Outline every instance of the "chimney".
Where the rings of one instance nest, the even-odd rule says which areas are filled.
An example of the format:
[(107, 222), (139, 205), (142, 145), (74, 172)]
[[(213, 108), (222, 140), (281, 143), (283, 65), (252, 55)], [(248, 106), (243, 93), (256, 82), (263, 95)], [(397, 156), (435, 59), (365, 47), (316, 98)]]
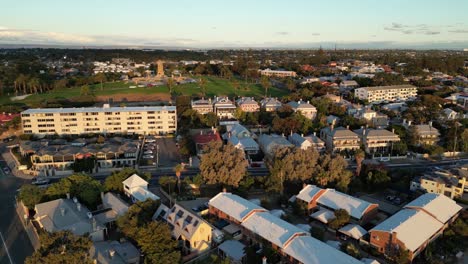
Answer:
[(104, 192), (102, 192), (100, 193), (101, 199), (101, 201), (104, 201), (104, 196), (105, 198)]
[(395, 129), (393, 127), (392, 129), (392, 133), (395, 133)]
[(411, 126), (412, 122), (413, 121), (408, 121), (408, 126)]
[(305, 134), (301, 133), (301, 136), (304, 137), (304, 135)]
[(429, 121), (429, 126), (433, 127), (432, 126), (432, 121)]
[(310, 104), (310, 101), (308, 99), (307, 104)]
[(64, 216), (65, 214), (66, 209), (61, 207), (60, 210), (61, 215)]
[(70, 199), (70, 193), (66, 193), (67, 200), (68, 199)]
[(116, 252), (115, 251), (114, 249), (110, 249), (109, 252), (109, 257), (112, 258), (114, 257)]
[(346, 129), (349, 130), (349, 125), (348, 126), (347, 124)]
[(92, 225), (93, 231), (96, 231), (97, 229), (97, 223), (95, 218), (93, 216), (92, 218)]
[(225, 193), (227, 192), (227, 190), (224, 186), (222, 192)]
[(73, 197), (73, 201), (75, 204), (78, 203), (77, 197)]
[(313, 132), (313, 135), (316, 136), (316, 132)]
[(267, 264), (267, 258), (265, 255), (262, 259), (262, 264)]
[(81, 204), (79, 203), (77, 203), (77, 210), (80, 211), (81, 211)]

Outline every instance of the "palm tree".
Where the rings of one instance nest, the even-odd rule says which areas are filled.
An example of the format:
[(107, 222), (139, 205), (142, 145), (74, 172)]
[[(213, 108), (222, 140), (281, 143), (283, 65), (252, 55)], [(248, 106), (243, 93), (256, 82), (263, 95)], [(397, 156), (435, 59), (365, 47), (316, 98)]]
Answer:
[(360, 149), (359, 149), (357, 150), (356, 150), (354, 155), (356, 162), (356, 176), (359, 176), (361, 171), (362, 165), (362, 161), (363, 161), (365, 157), (365, 153)]
[(202, 78), (200, 78), (200, 83), (199, 83), (202, 93), (203, 96), (206, 96), (206, 79)]
[(94, 78), (95, 78), (96, 81), (100, 82), (101, 92), (103, 89), (103, 81), (104, 83), (107, 79), (105, 74), (101, 72), (99, 73), (97, 73)]
[(175, 82), (173, 78), (169, 78), (167, 81), (167, 85), (169, 89), (170, 94), (172, 94), (172, 89), (175, 84)]
[(184, 170), (184, 165), (182, 164), (178, 164), (173, 168), (173, 172), (174, 171), (177, 178), (177, 181), (179, 193), (180, 195), (181, 189), (180, 191), (181, 183), (181, 179), (180, 181), (181, 174)]
[(262, 76), (260, 80), (260, 83), (263, 88), (264, 88), (265, 92), (265, 97), (267, 97), (267, 93), (269, 88), (271, 84), (270, 81), (267, 76)]

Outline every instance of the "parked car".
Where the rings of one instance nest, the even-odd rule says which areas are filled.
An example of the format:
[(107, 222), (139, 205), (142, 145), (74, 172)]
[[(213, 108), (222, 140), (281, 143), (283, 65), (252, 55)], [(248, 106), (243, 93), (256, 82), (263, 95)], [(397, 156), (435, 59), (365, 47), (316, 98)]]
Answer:
[(141, 158), (146, 159), (152, 159), (155, 157), (152, 155), (145, 155)]
[(146, 139), (146, 142), (151, 143), (156, 142), (156, 140), (154, 139)]
[(42, 185), (49, 184), (50, 182), (50, 180), (48, 179), (36, 178), (32, 180), (31, 184), (36, 185)]
[(144, 154), (153, 154), (153, 151), (149, 150), (147, 150), (142, 153)]

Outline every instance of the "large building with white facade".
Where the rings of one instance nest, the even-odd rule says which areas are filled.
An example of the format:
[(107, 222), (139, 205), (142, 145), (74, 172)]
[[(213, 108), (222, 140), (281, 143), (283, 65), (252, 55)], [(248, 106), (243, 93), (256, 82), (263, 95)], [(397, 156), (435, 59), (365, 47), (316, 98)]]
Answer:
[(102, 107), (76, 108), (57, 108), (29, 109), (21, 113), (23, 130), (24, 134), (57, 134), (61, 135), (70, 134), (109, 133), (148, 134), (154, 134), (161, 135), (175, 133), (177, 128), (176, 106), (154, 106), (132, 107), (111, 107), (107, 104)]
[(417, 87), (410, 85), (394, 85), (392, 86), (387, 86), (365, 87), (355, 89), (355, 97), (356, 97), (362, 100), (366, 100), (370, 103), (375, 102), (382, 102), (405, 101), (417, 97)]
[(295, 77), (297, 76), (296, 72), (292, 71), (278, 70), (264, 69), (266, 70), (258, 70), (260, 74), (260, 75), (265, 76), (274, 77), (278, 77), (282, 78), (287, 77)]

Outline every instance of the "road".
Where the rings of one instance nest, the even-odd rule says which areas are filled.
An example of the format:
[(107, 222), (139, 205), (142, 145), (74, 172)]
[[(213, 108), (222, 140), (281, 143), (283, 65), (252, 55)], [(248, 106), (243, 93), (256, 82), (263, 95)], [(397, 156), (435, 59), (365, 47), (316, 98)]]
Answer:
[(13, 176), (2, 176), (0, 179), (0, 200), (2, 203), (0, 210), (0, 231), (5, 243), (1, 241), (0, 254), (0, 264), (11, 264), (8, 253), (13, 263), (24, 263), (25, 258), (33, 253), (33, 249), (29, 239), (24, 229), (16, 212), (14, 202), (16, 191), (22, 184), (26, 183), (26, 180), (19, 179)]

